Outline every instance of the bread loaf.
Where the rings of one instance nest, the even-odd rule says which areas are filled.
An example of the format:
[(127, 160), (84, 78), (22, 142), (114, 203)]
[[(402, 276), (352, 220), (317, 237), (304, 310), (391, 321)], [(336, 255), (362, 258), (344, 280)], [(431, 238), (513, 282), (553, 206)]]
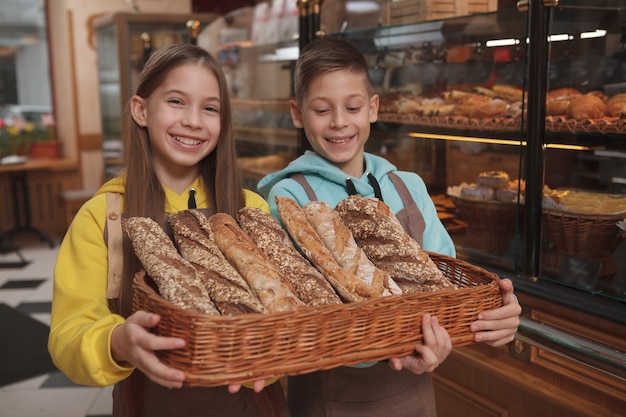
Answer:
[(237, 220), (241, 228), (254, 242), (270, 261), (276, 264), (281, 273), (293, 287), (297, 296), (306, 304), (314, 307), (327, 304), (341, 304), (341, 300), (325, 277), (298, 252), (287, 233), (273, 216), (257, 208), (245, 207), (238, 212)]
[(357, 243), (375, 265), (389, 273), (394, 281), (401, 287), (404, 292), (431, 291), (455, 288), (431, 260), (426, 252), (422, 250), (418, 243), (406, 233), (396, 217), (385, 203), (377, 199), (354, 196), (350, 196), (339, 203), (335, 209), (344, 223), (351, 231)]
[(626, 116), (626, 93), (620, 93), (610, 98), (607, 102), (607, 115), (611, 117), (618, 117), (622, 118)]
[(198, 279), (195, 268), (187, 261), (181, 257), (173, 243), (158, 223), (148, 217), (131, 217), (122, 221), (125, 232), (129, 235), (135, 252), (146, 272), (156, 284), (163, 299), (184, 309), (199, 313), (219, 314), (211, 300), (206, 290)]
[(376, 295), (371, 288), (354, 275), (346, 271), (341, 267), (332, 254), (326, 247), (316, 232), (313, 226), (309, 223), (303, 210), (294, 199), (276, 196), (275, 199), (282, 222), (290, 235), (303, 253), (324, 275), (344, 301), (350, 302), (368, 299)]
[(350, 231), (341, 221), (339, 216), (327, 203), (319, 201), (312, 201), (302, 206), (308, 220), (313, 226), (323, 242), (341, 266), (350, 273), (355, 275), (371, 288), (376, 295), (402, 294), (402, 290), (391, 278), (388, 273), (376, 267), (367, 257), (361, 248), (359, 248)]
[(207, 218), (204, 214), (195, 210), (186, 210), (169, 216), (169, 221), (172, 227), (176, 243), (182, 256), (192, 264), (198, 272), (198, 277), (206, 289), (213, 302), (222, 315), (230, 316), (248, 313), (267, 313), (268, 311), (259, 300), (255, 297), (246, 281), (226, 259), (217, 246)]
[(295, 294), (293, 289), (280, 272), (275, 264), (270, 261), (243, 231), (233, 217), (225, 213), (216, 213), (209, 218), (209, 223), (217, 245), (228, 261), (232, 264), (248, 283), (253, 292), (270, 313), (288, 311), (293, 311), (298, 308), (305, 305)]
[(598, 119), (604, 117), (607, 111), (607, 107), (603, 100), (592, 94), (586, 94), (579, 96), (573, 97), (570, 101), (567, 112), (568, 116), (579, 121), (591, 119)]

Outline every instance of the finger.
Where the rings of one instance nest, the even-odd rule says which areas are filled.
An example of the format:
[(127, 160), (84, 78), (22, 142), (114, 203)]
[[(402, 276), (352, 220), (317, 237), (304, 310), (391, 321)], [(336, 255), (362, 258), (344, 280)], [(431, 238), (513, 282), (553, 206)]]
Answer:
[(265, 380), (258, 380), (253, 383), (253, 390), (257, 393), (261, 392), (265, 387)]
[(228, 386), (228, 390), (230, 394), (234, 394), (238, 392), (241, 388), (242, 385), (240, 384), (231, 384), (229, 385)]
[(131, 324), (135, 324), (145, 328), (151, 328), (157, 325), (160, 320), (160, 316), (156, 314), (140, 310), (134, 313), (128, 317), (127, 322)]
[(388, 362), (389, 365), (391, 369), (393, 369), (397, 371), (401, 371), (403, 368), (402, 362), (400, 358), (390, 358)]
[(422, 319), (422, 328), (423, 344), (428, 345), (426, 344), (432, 343), (435, 338), (433, 327), (433, 319), (430, 314), (426, 313)]

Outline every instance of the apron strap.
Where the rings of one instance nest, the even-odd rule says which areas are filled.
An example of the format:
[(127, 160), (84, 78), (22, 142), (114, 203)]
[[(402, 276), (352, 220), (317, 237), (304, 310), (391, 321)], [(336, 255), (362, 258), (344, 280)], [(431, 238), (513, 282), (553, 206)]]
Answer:
[(120, 193), (106, 192), (106, 220), (105, 233), (108, 249), (107, 253), (108, 259), (107, 286), (107, 300), (119, 298), (121, 283), (121, 279), (123, 268), (123, 238), (121, 222), (120, 197)]
[(318, 199), (314, 191), (302, 173), (295, 173), (290, 176), (290, 178), (291, 178), (300, 184), (304, 189), (310, 201), (317, 201)]

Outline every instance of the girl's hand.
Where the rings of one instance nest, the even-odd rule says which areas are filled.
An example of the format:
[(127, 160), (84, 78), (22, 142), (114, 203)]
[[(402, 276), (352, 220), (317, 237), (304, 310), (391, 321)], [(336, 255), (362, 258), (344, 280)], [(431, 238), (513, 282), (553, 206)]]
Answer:
[(474, 339), (477, 342), (482, 342), (495, 347), (503, 345), (512, 341), (517, 331), (519, 324), (519, 317), (521, 313), (521, 308), (513, 292), (513, 282), (509, 279), (503, 279), (498, 283), (503, 294), (503, 306), (493, 310), (482, 312), (478, 315), (478, 320), (473, 322), (470, 327), (471, 332), (475, 332)]
[(427, 372), (432, 372), (440, 364), (445, 360), (452, 350), (452, 343), (447, 331), (443, 327), (439, 325), (437, 318), (433, 317), (429, 314), (424, 314), (422, 321), (422, 329), (424, 344), (415, 346), (415, 352), (411, 355), (401, 358), (393, 358), (389, 359), (389, 365), (392, 369), (399, 370), (405, 368), (418, 375)]
[(111, 352), (113, 359), (119, 363), (126, 362), (139, 369), (154, 382), (169, 388), (181, 388), (186, 375), (182, 371), (171, 368), (160, 362), (154, 351), (178, 349), (185, 347), (185, 341), (179, 338), (157, 336), (147, 331), (160, 321), (161, 316), (143, 311), (139, 311), (129, 316), (125, 323), (115, 328), (111, 336)]

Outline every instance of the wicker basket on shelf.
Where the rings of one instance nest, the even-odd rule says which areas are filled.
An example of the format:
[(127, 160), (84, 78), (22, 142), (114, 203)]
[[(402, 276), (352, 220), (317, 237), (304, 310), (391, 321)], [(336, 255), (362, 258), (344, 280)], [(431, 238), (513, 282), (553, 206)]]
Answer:
[(543, 210), (543, 240), (546, 248), (543, 255), (542, 264), (547, 270), (559, 272), (567, 255), (601, 262), (600, 276), (611, 275), (618, 271), (613, 254), (626, 235), (621, 233), (617, 223), (625, 218), (626, 213), (601, 215), (602, 214), (584, 214), (572, 213), (549, 210)]
[(376, 298), (366, 301), (313, 308), (306, 307), (295, 312), (267, 314), (248, 314), (232, 317), (204, 315), (189, 312), (165, 301), (157, 293), (151, 279), (143, 273), (138, 273), (134, 282), (134, 310), (143, 310), (160, 314), (161, 320), (155, 329), (156, 334), (184, 338), (187, 346), (181, 350), (161, 351), (157, 353), (166, 364), (186, 372), (187, 386), (215, 386), (299, 374), (409, 354), (417, 343), (422, 343), (421, 318), (426, 312), (435, 315), (451, 336), (454, 346), (463, 346), (473, 343), (473, 335), (469, 329), (470, 323), (475, 320), (479, 312), (501, 306), (502, 300), (496, 275), (463, 261), (431, 253), (433, 260), (448, 279), (457, 286), (458, 290), (446, 290), (433, 293), (415, 293)]
[(519, 221), (518, 216), (517, 204), (494, 201), (471, 201), (456, 197), (451, 197), (454, 203), (463, 220), (467, 223), (467, 228), (463, 246), (483, 252), (491, 254), (500, 255), (506, 252), (509, 247), (511, 242), (515, 235), (516, 225)]

